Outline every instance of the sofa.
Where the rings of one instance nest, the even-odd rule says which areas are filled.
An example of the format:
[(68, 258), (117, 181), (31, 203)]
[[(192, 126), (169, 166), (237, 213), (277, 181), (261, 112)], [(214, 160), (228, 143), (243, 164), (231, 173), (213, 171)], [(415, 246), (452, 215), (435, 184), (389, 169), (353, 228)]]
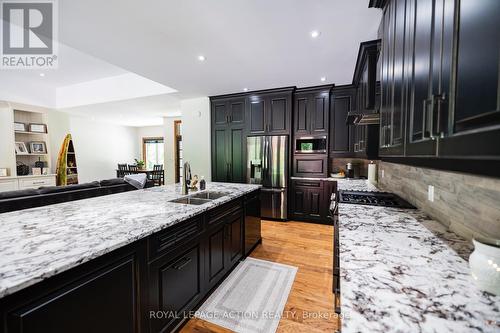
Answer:
[[(64, 186), (53, 186), (41, 187), (37, 189), (29, 189), (13, 191), (0, 192), (0, 213), (8, 212), (37, 207), (95, 197), (136, 190), (137, 189), (120, 178), (111, 179), (81, 184)], [(144, 188), (152, 187), (154, 183), (148, 180)]]

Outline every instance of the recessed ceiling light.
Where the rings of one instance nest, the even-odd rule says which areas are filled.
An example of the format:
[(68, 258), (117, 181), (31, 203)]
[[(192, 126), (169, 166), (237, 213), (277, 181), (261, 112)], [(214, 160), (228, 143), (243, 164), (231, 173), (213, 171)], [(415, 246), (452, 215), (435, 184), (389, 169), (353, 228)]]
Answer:
[(243, 91), (246, 92), (248, 91), (248, 88), (243, 88)]
[(318, 38), (320, 35), (322, 33), (316, 30), (312, 30), (314, 31), (311, 31), (311, 37), (314, 38)]
[(326, 77), (322, 77), (320, 78), (321, 82), (325, 82), (326, 81)]
[(198, 59), (200, 62), (204, 62), (206, 59), (207, 58), (203, 55), (199, 55), (198, 58)]
[(45, 77), (45, 73), (40, 73), (39, 76), (41, 77)]

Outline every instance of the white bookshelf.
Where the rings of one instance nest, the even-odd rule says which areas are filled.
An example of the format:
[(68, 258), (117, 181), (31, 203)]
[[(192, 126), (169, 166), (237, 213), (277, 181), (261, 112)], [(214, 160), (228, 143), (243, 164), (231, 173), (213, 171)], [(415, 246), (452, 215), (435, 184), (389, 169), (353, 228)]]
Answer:
[[(27, 147), (29, 148), (31, 142), (45, 142), (46, 153), (35, 153), (31, 152), (24, 154), (16, 154), (16, 166), (18, 161), (25, 164), (30, 167), (30, 171), (29, 175), (33, 175), (33, 167), (36, 161), (42, 161), (46, 164), (48, 169), (47, 173), (50, 174), (52, 173), (50, 154), (49, 136), (48, 117), (45, 112), (26, 110), (13, 109), (14, 118), (14, 122), (23, 123), (26, 125), (26, 131), (14, 131), (15, 142), (24, 142)], [(45, 125), (46, 131), (45, 133), (31, 132), (29, 130), (30, 124), (41, 124)]]
[[(45, 110), (32, 109), (23, 105), (14, 105), (10, 103), (0, 101), (0, 168), (6, 168), (10, 171), (8, 177), (0, 177), (0, 191), (12, 190), (30, 188), (37, 188), (41, 186), (55, 185), (55, 176), (51, 160), (48, 119), (48, 114)], [(47, 175), (34, 175), (33, 172), (34, 163), (40, 160), (46, 163), (47, 171)], [(45, 142), (46, 153), (33, 153), (29, 151), (30, 142)], [(29, 132), (29, 124), (44, 124), (47, 129), (45, 133)], [(29, 169), (29, 175), (17, 175), (17, 161), (27, 165)], [(28, 153), (17, 154), (15, 148), (15, 142), (24, 142), (28, 149)], [(14, 122), (26, 123), (26, 131), (15, 131)]]

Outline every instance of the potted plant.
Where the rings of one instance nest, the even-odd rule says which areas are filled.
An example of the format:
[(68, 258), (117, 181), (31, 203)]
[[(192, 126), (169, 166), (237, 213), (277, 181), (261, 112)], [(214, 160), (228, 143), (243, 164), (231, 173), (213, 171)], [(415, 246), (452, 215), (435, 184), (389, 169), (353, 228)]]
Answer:
[(142, 160), (135, 159), (136, 164), (139, 170), (143, 170), (145, 165), (145, 162)]

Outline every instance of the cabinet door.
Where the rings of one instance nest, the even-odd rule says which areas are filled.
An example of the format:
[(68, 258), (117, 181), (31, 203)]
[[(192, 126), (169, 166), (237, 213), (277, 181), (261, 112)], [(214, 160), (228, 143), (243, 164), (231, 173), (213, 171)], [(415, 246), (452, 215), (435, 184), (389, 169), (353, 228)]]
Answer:
[(311, 188), (308, 192), (309, 212), (309, 216), (312, 218), (321, 218), (323, 202), (323, 189), (319, 189)]
[(274, 135), (278, 135), (289, 134), (290, 129), (291, 111), (291, 94), (278, 94), (274, 95), (267, 96), (267, 109), (266, 120), (268, 124), (267, 129), (267, 134)]
[(312, 106), (311, 107), (312, 112), (311, 115), (311, 134), (326, 134), (328, 131), (328, 121), (330, 97), (328, 91), (327, 91), (314, 94), (311, 99)]
[(226, 233), (225, 237), (227, 254), (226, 259), (228, 260), (227, 267), (229, 268), (233, 266), (237, 262), (241, 259), (243, 250), (242, 246), (243, 244), (242, 232), (243, 224), (243, 216), (241, 212), (238, 214), (230, 218), (226, 226)]
[[(430, 95), (432, 91), (432, 66), (433, 36), (434, 0), (408, 0), (408, 18), (412, 23), (413, 30), (409, 31), (409, 35), (412, 40), (412, 51), (414, 55), (412, 67), (410, 89), (412, 93), (410, 97), (410, 111), (407, 148), (407, 155), (412, 156), (435, 156), (436, 152), (436, 144), (431, 135), (431, 127), (432, 119)], [(440, 50), (434, 50), (436, 53)]]
[(411, 72), (407, 67), (409, 48), (407, 29), (409, 22), (407, 12), (408, 7), (406, 0), (391, 2), (385, 9), (383, 24), (382, 60), (382, 92), (381, 115), (381, 128), (382, 132), (381, 141), (381, 155), (386, 156), (400, 156), (404, 154), (405, 131), (405, 115), (408, 108), (408, 81), (407, 77)]
[(228, 147), (226, 128), (215, 128), (212, 132), (212, 172), (213, 181), (224, 182), (228, 181), (228, 170), (227, 145)]
[(243, 128), (229, 128), (227, 131), (228, 139), (227, 137), (229, 148), (228, 146), (229, 158), (228, 157), (229, 178), (226, 180), (230, 182), (243, 183), (247, 180), (246, 179), (245, 171), (246, 173), (245, 156), (246, 147), (245, 144), (245, 136)]
[(250, 99), (248, 106), (249, 109), (248, 114), (249, 122), (248, 120), (249, 126), (249, 134), (262, 134), (266, 131), (267, 123), (265, 115), (265, 111), (266, 107), (264, 98), (257, 96), (255, 96)]
[(245, 121), (245, 98), (236, 98), (234, 99), (230, 99), (228, 102), (228, 122), (231, 126), (235, 126), (244, 125)]
[(206, 271), (205, 273), (207, 277), (208, 288), (211, 289), (219, 280), (223, 276), (227, 270), (227, 263), (225, 246), (226, 246), (225, 242), (226, 228), (225, 224), (221, 224), (221, 225), (208, 232), (206, 251)]
[(213, 100), (211, 104), (212, 120), (212, 124), (215, 126), (223, 126), (227, 125), (228, 121), (228, 112), (227, 110), (228, 104), (226, 100)]
[[(25, 333), (46, 332), (62, 333), (71, 332), (81, 333), (90, 332), (135, 332), (139, 331), (137, 314), (139, 297), (138, 292), (138, 268), (136, 256), (131, 255), (109, 263), (103, 268), (97, 271), (89, 273), (57, 290), (49, 289), (50, 293), (40, 299), (5, 313), (5, 332), (21, 332)], [(111, 320), (111, 318), (119, 318), (119, 320)]]
[(297, 94), (295, 98), (294, 117), (294, 131), (296, 136), (305, 135), (310, 134), (311, 126), (310, 119), (311, 121), (310, 110), (310, 94)]
[(334, 88), (331, 99), (332, 107), (331, 106), (330, 127), (330, 150), (332, 155), (337, 156), (347, 156), (352, 155), (351, 134), (351, 128), (346, 123), (347, 114), (355, 108), (354, 102), (355, 96), (355, 90), (354, 86), (349, 88)]
[[(456, 71), (454, 90), (455, 94), (452, 98), (447, 128), (444, 138), (440, 141), (439, 154), (444, 157), (499, 158), (500, 154), (500, 123), (500, 90), (499, 86), (500, 62), (500, 2), (495, 0), (459, 0), (457, 8), (457, 35), (455, 48), (456, 52), (454, 67)], [(449, 16), (452, 9), (445, 7), (445, 17)]]
[(292, 193), (292, 215), (297, 218), (305, 218), (308, 214), (308, 198), (309, 200), (307, 188), (301, 187), (293, 186)]
[(169, 331), (175, 327), (181, 319), (173, 316), (175, 314), (182, 316), (182, 311), (190, 311), (195, 304), (198, 303), (202, 295), (203, 286), (202, 259), (204, 257), (198, 240), (194, 245), (190, 244), (187, 248), (176, 251), (174, 255), (161, 257), (149, 265), (149, 271), (150, 309), (153, 311), (162, 311), (173, 314), (162, 319), (158, 319), (150, 320), (150, 326), (151, 332)]

